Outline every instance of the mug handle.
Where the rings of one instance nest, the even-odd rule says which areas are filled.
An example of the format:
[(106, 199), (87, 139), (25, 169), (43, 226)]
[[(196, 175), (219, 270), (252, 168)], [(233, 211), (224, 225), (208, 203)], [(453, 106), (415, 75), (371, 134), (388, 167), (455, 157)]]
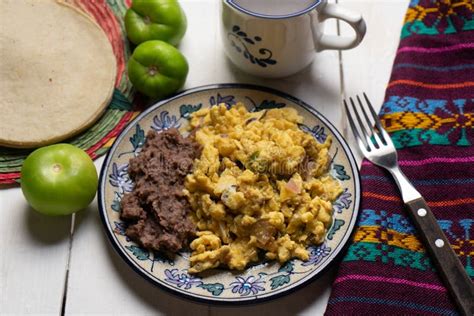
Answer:
[(352, 27), (355, 32), (355, 36), (339, 36), (322, 34), (318, 41), (318, 45), (317, 50), (320, 51), (329, 49), (346, 50), (356, 47), (361, 42), (365, 35), (366, 31), (366, 24), (361, 14), (350, 11), (336, 4), (329, 3), (322, 9), (320, 20), (323, 21), (330, 18), (334, 18), (342, 20), (348, 23)]

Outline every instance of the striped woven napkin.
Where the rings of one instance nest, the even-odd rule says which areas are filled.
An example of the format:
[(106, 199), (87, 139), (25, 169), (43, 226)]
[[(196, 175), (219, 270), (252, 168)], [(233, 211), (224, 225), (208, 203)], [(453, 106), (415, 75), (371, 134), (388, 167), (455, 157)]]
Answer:
[[(454, 1), (412, 0), (407, 12), (390, 81), (380, 115), (398, 150), (400, 164), (403, 171), (425, 198), (471, 278), (474, 278), (474, 58), (474, 0)], [(360, 215), (352, 242), (341, 264), (326, 311), (326, 315), (343, 315), (352, 314), (381, 315), (434, 314), (453, 315), (457, 313), (454, 303), (437, 274), (405, 210), (398, 190), (392, 178), (386, 172), (365, 160), (361, 170), (363, 194)]]

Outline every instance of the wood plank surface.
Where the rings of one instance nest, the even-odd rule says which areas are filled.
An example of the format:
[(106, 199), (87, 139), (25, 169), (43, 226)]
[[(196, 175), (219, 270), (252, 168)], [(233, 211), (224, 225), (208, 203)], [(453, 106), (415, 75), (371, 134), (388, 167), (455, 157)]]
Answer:
[[(361, 0), (337, 0), (342, 5), (348, 9), (362, 13), (367, 25), (367, 32), (364, 41), (355, 49), (341, 52), (342, 71), (343, 75), (342, 94), (344, 98), (352, 97), (363, 92), (367, 94), (377, 112), (380, 108), (384, 99), (386, 86), (389, 80), (396, 50), (398, 46), (404, 16), (410, 0), (383, 0), (379, 1)], [(358, 151), (352, 134), (347, 128), (347, 122), (344, 116), (341, 122), (341, 129), (352, 148), (358, 163), (362, 158)], [(340, 29), (341, 35), (347, 35), (353, 32), (347, 24), (340, 22)]]
[(68, 253), (68, 246), (70, 226), (70, 216), (53, 218), (41, 215), (30, 208), (24, 199), (21, 190), (16, 187), (6, 189), (0, 189), (0, 315), (11, 314), (31, 314), (35, 313), (48, 314), (59, 314), (61, 307), (66, 265)]

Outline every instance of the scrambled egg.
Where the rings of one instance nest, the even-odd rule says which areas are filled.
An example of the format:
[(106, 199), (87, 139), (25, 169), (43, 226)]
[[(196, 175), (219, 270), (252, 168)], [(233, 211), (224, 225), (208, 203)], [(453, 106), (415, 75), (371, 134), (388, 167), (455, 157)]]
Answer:
[(309, 256), (306, 247), (311, 244), (320, 244), (332, 222), (332, 203), (342, 191), (338, 182), (328, 174), (329, 162), (328, 150), (331, 144), (329, 136), (324, 144), (320, 144), (310, 135), (302, 131), (298, 126), (302, 119), (293, 108), (274, 109), (258, 112), (248, 112), (242, 103), (229, 109), (222, 105), (200, 110), (193, 115), (190, 122), (191, 128), (196, 130), (196, 140), (203, 148), (201, 156), (195, 163), (193, 173), (186, 177), (184, 192), (190, 202), (193, 211), (191, 216), (198, 229), (197, 237), (190, 245), (192, 251), (189, 273), (196, 273), (220, 266), (226, 266), (231, 269), (243, 270), (249, 263), (258, 261), (263, 257), (283, 263), (292, 258), (307, 260)]

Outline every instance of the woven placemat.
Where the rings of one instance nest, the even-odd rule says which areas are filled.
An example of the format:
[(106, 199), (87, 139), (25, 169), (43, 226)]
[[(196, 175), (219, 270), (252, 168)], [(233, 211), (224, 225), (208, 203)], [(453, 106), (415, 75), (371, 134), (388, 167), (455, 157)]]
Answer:
[[(105, 32), (111, 42), (117, 61), (117, 77), (113, 97), (103, 116), (91, 127), (86, 131), (66, 141), (79, 147), (84, 150), (94, 159), (106, 153), (117, 136), (127, 124), (131, 120), (140, 112), (133, 104), (134, 93), (125, 71), (128, 58), (130, 54), (130, 50), (123, 23), (124, 14), (130, 4), (130, 0), (68, 0), (67, 2), (77, 7), (92, 17)], [(23, 161), (32, 150), (6, 148), (0, 146), (0, 184), (11, 184), (19, 182), (20, 172)]]

